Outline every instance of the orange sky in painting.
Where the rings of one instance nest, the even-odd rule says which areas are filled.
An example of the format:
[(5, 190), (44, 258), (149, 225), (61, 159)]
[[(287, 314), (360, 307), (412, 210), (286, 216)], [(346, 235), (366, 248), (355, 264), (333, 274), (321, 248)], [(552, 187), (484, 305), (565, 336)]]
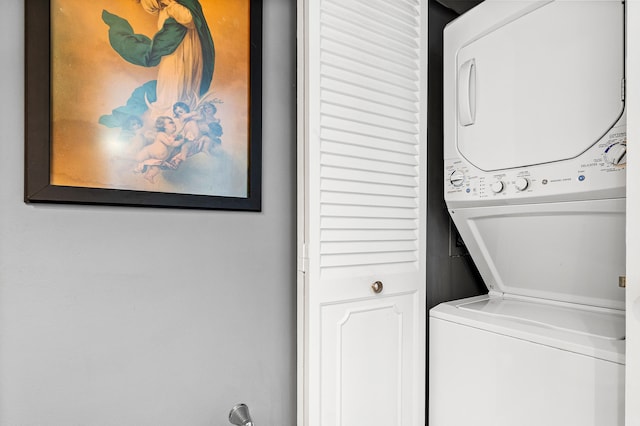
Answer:
[[(52, 0), (52, 40), (54, 103), (54, 122), (61, 119), (92, 120), (97, 121), (98, 117), (125, 103), (133, 89), (148, 81), (156, 78), (156, 68), (144, 68), (127, 63), (114, 52), (108, 41), (108, 27), (101, 21), (101, 12), (105, 9), (128, 20), (136, 32), (151, 37), (157, 30), (157, 18), (145, 12), (135, 0)], [(247, 74), (237, 71), (246, 69), (248, 62), (248, 2), (235, 0), (201, 0), (201, 4), (214, 40), (216, 52), (216, 63), (212, 88), (234, 88), (238, 91), (247, 93)]]

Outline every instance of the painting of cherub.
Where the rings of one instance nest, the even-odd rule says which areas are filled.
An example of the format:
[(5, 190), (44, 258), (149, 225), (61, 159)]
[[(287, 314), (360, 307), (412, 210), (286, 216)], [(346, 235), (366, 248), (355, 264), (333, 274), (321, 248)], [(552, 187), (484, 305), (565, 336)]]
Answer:
[(51, 185), (127, 190), (247, 198), (250, 142), (250, 0), (51, 0)]

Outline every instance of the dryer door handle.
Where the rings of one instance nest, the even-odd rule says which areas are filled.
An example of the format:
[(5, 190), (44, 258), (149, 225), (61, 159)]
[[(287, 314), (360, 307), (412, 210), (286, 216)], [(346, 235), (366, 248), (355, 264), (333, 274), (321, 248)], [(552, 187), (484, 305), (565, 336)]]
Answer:
[(476, 111), (476, 70), (475, 59), (470, 59), (461, 66), (458, 73), (458, 113), (459, 121), (462, 126), (467, 126), (475, 123)]

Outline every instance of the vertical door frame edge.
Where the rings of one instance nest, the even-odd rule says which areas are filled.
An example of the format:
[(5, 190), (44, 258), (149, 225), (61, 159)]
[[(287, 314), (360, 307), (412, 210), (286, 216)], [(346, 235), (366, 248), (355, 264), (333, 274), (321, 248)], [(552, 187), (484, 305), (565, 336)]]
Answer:
[(307, 352), (306, 313), (306, 286), (307, 254), (305, 249), (307, 236), (307, 216), (306, 212), (307, 180), (307, 106), (306, 90), (307, 82), (307, 24), (307, 9), (306, 0), (297, 0), (296, 4), (297, 24), (297, 44), (296, 75), (297, 83), (296, 87), (297, 95), (297, 172), (296, 176), (297, 180), (297, 278), (296, 289), (297, 311), (297, 362), (297, 388), (296, 392), (297, 410), (297, 425), (304, 426), (308, 425), (307, 412), (308, 403), (306, 390), (307, 380), (307, 371), (305, 357)]

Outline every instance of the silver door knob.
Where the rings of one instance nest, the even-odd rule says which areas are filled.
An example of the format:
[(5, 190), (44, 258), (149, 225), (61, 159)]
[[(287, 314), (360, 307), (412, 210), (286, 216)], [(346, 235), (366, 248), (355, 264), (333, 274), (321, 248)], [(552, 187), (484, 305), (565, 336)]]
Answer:
[(375, 281), (371, 286), (371, 287), (375, 294), (376, 293), (381, 293), (383, 289), (383, 283), (380, 281)]

